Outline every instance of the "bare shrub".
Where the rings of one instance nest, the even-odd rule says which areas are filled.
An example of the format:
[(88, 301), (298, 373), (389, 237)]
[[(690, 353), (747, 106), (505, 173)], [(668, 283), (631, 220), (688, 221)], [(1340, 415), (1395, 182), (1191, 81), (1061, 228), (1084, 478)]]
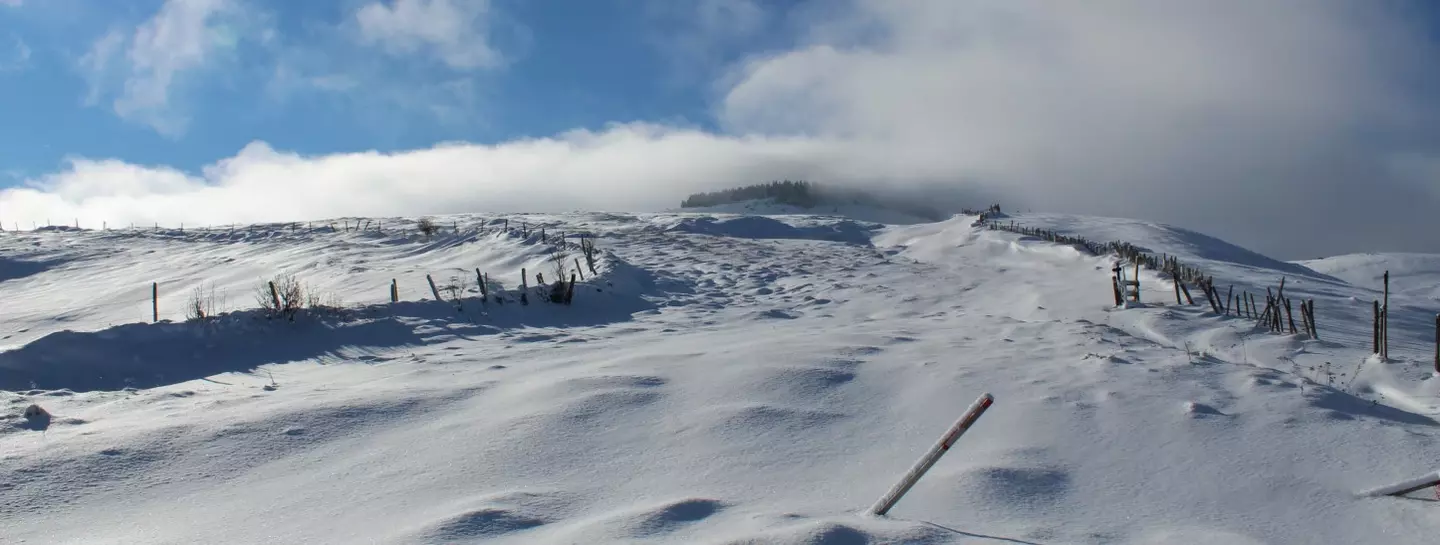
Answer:
[(548, 258), (551, 263), (555, 274), (554, 277), (557, 281), (564, 281), (567, 276), (567, 261), (570, 254), (562, 247), (555, 247)]
[(598, 251), (591, 237), (586, 237), (581, 239), (581, 249), (587, 263), (588, 268), (591, 270), (592, 274), (596, 273), (595, 260)]
[(208, 288), (203, 284), (194, 288), (186, 306), (186, 319), (192, 321), (201, 321), (216, 315), (219, 310), (217, 306), (217, 297), (213, 285)]
[(449, 283), (443, 286), (436, 287), (438, 291), (448, 294), (451, 300), (463, 311), (463, 304), (461, 300), (462, 295), (468, 290), (468, 278), (464, 275), (457, 275), (449, 277)]
[(304, 308), (306, 303), (304, 286), (291, 274), (282, 274), (269, 281), (262, 282), (256, 289), (255, 297), (260, 306), (271, 317), (283, 316), (293, 321), (295, 313)]
[(558, 280), (550, 286), (548, 297), (548, 301), (559, 304), (568, 304), (568, 284), (563, 280)]
[(429, 218), (423, 218), (417, 222), (417, 229), (428, 238), (439, 231), (439, 227)]
[(337, 295), (332, 292), (321, 293), (312, 287), (307, 286), (304, 290), (305, 302), (305, 307), (312, 311), (333, 313), (343, 309), (344, 305), (343, 300)]

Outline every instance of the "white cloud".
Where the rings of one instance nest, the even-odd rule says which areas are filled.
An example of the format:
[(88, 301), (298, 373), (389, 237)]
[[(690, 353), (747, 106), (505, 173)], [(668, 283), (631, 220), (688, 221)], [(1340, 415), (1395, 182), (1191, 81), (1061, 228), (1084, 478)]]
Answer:
[(11, 219), (23, 220), (43, 214), (80, 218), (82, 223), (181, 222), (192, 225), (252, 221), (283, 221), (351, 214), (381, 214), (519, 210), (624, 209), (639, 205), (658, 208), (678, 203), (677, 189), (709, 187), (796, 169), (798, 159), (812, 160), (836, 151), (827, 145), (803, 139), (732, 138), (650, 125), (619, 125), (602, 132), (576, 131), (552, 138), (516, 141), (493, 146), (450, 144), (424, 150), (389, 154), (371, 152), (305, 157), (274, 150), (258, 142), (194, 175), (161, 166), (144, 166), (109, 160), (73, 159), (62, 172), (33, 180), (30, 187), (0, 190), (0, 205)]
[[(636, 124), (487, 146), (459, 144), (392, 154), (362, 153), (301, 157), (257, 144), (197, 174), (110, 161), (75, 160), (58, 173), (33, 180), (37, 187), (0, 192), (0, 207), (9, 216), (81, 217), (82, 221), (219, 223), (361, 214), (414, 214), (485, 210), (648, 209), (674, 205), (686, 192), (785, 177), (864, 185), (967, 184), (986, 194), (969, 204), (985, 205), (998, 195), (1007, 206), (1145, 217), (1180, 223), (1285, 256), (1308, 257), (1327, 252), (1399, 249), (1440, 251), (1436, 165), (1440, 152), (1440, 122), (1424, 90), (1438, 88), (1430, 66), (1437, 49), (1392, 3), (1335, 0), (1209, 1), (1118, 0), (1066, 3), (1031, 0), (853, 0), (841, 10), (811, 15), (794, 49), (750, 59), (730, 74), (718, 113), (725, 133)], [(435, 8), (429, 3), (384, 5), (382, 28)], [(391, 32), (419, 48), (443, 49), (452, 30), (431, 30), (434, 34)]]
[(444, 63), (452, 68), (464, 70), (497, 67), (503, 64), (503, 55), (490, 44), (491, 7), (489, 0), (378, 0), (360, 8), (354, 15), (362, 43), (378, 46), (392, 55), (410, 55), (422, 52), (434, 54)]
[(119, 117), (149, 125), (162, 134), (177, 136), (185, 131), (188, 123), (188, 115), (174, 104), (175, 87), (190, 73), (208, 68), (236, 48), (240, 40), (246, 38), (248, 18), (244, 8), (235, 0), (166, 0), (155, 15), (132, 29), (113, 29), (95, 42), (88, 53), (80, 59), (80, 65), (91, 85), (87, 103), (96, 104), (102, 96), (114, 94), (113, 109)]
[[(907, 164), (894, 173), (981, 180), (1029, 204), (1054, 210), (1149, 217), (1194, 226), (1268, 249), (1288, 247), (1305, 254), (1326, 247), (1360, 248), (1366, 240), (1395, 244), (1440, 201), (1412, 199), (1412, 185), (1393, 179), (1386, 165), (1397, 144), (1436, 154), (1439, 129), (1431, 97), (1415, 90), (1437, 82), (1427, 66), (1437, 49), (1391, 4), (1324, 0), (1224, 1), (1201, 2), (1126, 0), (1075, 3), (1002, 0), (856, 0), (853, 10), (814, 22), (808, 46), (750, 62), (739, 71), (721, 112), (727, 127), (737, 133), (802, 134), (867, 141)], [(1391, 209), (1400, 217), (1374, 225), (1337, 225), (1333, 219), (1365, 209)], [(1423, 221), (1440, 228), (1440, 218)]]

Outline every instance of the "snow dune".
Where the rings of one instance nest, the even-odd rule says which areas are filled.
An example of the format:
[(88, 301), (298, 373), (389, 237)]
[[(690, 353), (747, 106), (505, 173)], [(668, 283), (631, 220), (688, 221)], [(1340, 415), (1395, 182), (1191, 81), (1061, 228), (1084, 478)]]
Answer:
[[(971, 225), (973, 217), (889, 226), (838, 217), (596, 214), (509, 216), (554, 231), (595, 233), (604, 252), (599, 276), (589, 276), (571, 305), (481, 305), (471, 292), (462, 307), (431, 301), (424, 274), (447, 280), (483, 268), (513, 291), (522, 267), (549, 273), (546, 248), (536, 240), (493, 232), (497, 217), (443, 217), (458, 230), (429, 240), (414, 234), (305, 232), (272, 225), (206, 233), (44, 232), (0, 235), (0, 291), (6, 350), (0, 356), (0, 534), (8, 542), (61, 543), (1115, 543), (1431, 543), (1440, 527), (1432, 502), (1355, 497), (1354, 492), (1433, 471), (1440, 398), (1429, 364), (1426, 299), (1397, 288), (1390, 363), (1366, 359), (1372, 286), (1350, 284), (1340, 271), (1273, 260), (1196, 233), (1138, 221), (1020, 214), (1014, 220), (1105, 240), (1122, 239), (1190, 261), (1215, 275), (1217, 284), (1262, 292), (1285, 276), (1287, 294), (1317, 301), (1320, 340), (1257, 331), (1252, 322), (1174, 303), (1169, 281), (1144, 273), (1144, 308), (1112, 309), (1108, 258)], [(257, 279), (288, 271), (358, 307), (345, 314), (272, 323), (241, 312), (213, 324), (149, 323), (149, 285), (159, 280), (167, 319), (178, 320), (190, 287), (210, 282), (244, 308)], [(981, 392), (994, 392), (998, 403), (885, 518), (862, 514)], [(17, 418), (33, 402), (55, 415), (42, 431)], [(390, 278), (400, 279), (403, 303), (387, 305)]]

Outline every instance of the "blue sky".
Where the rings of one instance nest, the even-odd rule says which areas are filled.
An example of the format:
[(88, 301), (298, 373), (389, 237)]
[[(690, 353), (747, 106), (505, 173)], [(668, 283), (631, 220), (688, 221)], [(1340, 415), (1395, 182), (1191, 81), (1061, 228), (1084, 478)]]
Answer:
[[(763, 11), (748, 3), (621, 0), (613, 2), (429, 0), (373, 1), (323, 0), (185, 1), (141, 0), (0, 0), (0, 93), (7, 120), (0, 127), (0, 163), (9, 174), (0, 185), (58, 168), (67, 156), (101, 157), (195, 169), (231, 154), (255, 139), (304, 154), (416, 148), (451, 140), (490, 142), (549, 135), (576, 128), (601, 129), (609, 122), (650, 121), (715, 129), (713, 78), (741, 56), (788, 45), (782, 27), (785, 2), (768, 2)], [(127, 51), (145, 25), (167, 24), (173, 33), (196, 24), (205, 35), (187, 39), (205, 49), (204, 59), (175, 68), (162, 105), (133, 112), (121, 107), (127, 83), (148, 76), (144, 68), (127, 70)], [(436, 23), (425, 18), (466, 17), (451, 36), (439, 31), (430, 46), (422, 39), (386, 38), (361, 26), (360, 15), (367, 7), (399, 25), (395, 35)], [(88, 60), (109, 35), (122, 42), (103, 70)], [(185, 9), (207, 12), (187, 19)], [(419, 16), (403, 20), (407, 7)]]
[[(931, 204), (980, 206), (998, 201), (1014, 208), (1152, 219), (1190, 227), (1281, 257), (1387, 250), (1440, 251), (1440, 125), (1437, 9), (1431, 0), (1146, 0), (371, 0), (0, 0), (0, 222), (12, 225), (64, 217), (88, 226), (131, 222), (198, 225), (370, 215), (415, 215), (489, 211), (654, 210), (672, 207), (689, 193), (789, 177), (920, 196)], [(1334, 219), (1384, 209), (1385, 221), (1343, 223)]]

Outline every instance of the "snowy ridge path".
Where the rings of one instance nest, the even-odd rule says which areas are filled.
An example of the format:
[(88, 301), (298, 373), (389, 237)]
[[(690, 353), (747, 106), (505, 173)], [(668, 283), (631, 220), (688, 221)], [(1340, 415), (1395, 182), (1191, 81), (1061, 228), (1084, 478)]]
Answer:
[[(595, 232), (607, 253), (604, 295), (646, 304), (596, 320), (527, 319), (471, 326), (417, 304), (400, 304), (386, 321), (409, 328), (396, 344), (339, 332), (319, 355), (279, 360), (136, 391), (0, 393), (6, 414), (38, 401), (56, 416), (44, 433), (0, 420), (0, 534), (7, 543), (785, 543), (838, 545), (868, 543), (1430, 543), (1440, 526), (1430, 502), (1355, 498), (1354, 491), (1432, 471), (1438, 426), (1423, 411), (1370, 401), (1307, 380), (1288, 363), (1361, 354), (1363, 345), (1247, 333), (1247, 321), (1213, 316), (1198, 307), (1110, 308), (1109, 260), (1064, 247), (970, 227), (973, 217), (890, 228), (835, 218), (575, 214), (511, 216), (552, 229)], [(208, 260), (235, 259), (237, 289), (278, 263), (311, 262), (354, 302), (402, 270), (409, 275), (481, 261), (498, 271), (543, 265), (544, 256), (508, 241), (298, 240), (275, 236), (208, 250)], [(148, 240), (94, 243), (94, 234), (52, 233), (35, 258), (68, 260), (0, 282), (0, 296), (24, 302), (14, 320), (31, 332), (7, 341), (35, 347), (36, 332), (103, 329), (114, 316), (73, 310), (65, 323), (46, 321), (46, 300), (77, 285), (72, 279), (124, 275), (129, 261), (152, 260), (178, 275), (210, 276), (192, 247)], [(860, 515), (983, 390), (996, 394), (995, 408), (883, 519)], [(1422, 399), (1426, 383), (1403, 363), (1368, 365), (1357, 384)], [(1338, 298), (1364, 292), (1318, 273), (1313, 279)], [(1147, 301), (1164, 302), (1170, 285), (1146, 276)], [(304, 343), (307, 336), (261, 332), (268, 342)], [(1279, 275), (1262, 261), (1247, 260), (1257, 279)], [(1105, 227), (1101, 220), (1072, 218), (1070, 228)], [(608, 312), (579, 302), (572, 313)]]

